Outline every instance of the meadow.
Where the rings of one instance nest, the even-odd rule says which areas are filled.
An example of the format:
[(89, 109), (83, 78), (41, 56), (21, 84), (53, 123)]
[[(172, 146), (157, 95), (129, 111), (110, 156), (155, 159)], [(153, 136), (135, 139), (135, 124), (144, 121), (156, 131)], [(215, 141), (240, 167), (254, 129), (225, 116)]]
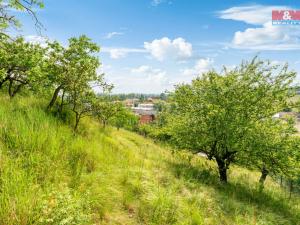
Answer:
[(183, 151), (176, 151), (131, 132), (111, 127), (103, 128), (91, 118), (85, 118), (76, 134), (70, 124), (71, 116), (66, 112), (64, 117), (59, 117), (53, 113), (46, 112), (46, 102), (37, 98), (18, 96), (13, 99), (1, 94), (0, 103), (0, 224), (10, 225), (41, 224), (129, 224), (206, 224), (232, 225), (237, 224), (274, 224), (291, 225), (300, 224), (300, 197), (295, 193), (290, 199), (288, 193), (269, 177), (262, 193), (258, 188), (259, 172), (247, 170), (234, 165), (229, 170), (229, 183), (225, 185), (220, 184), (215, 162)]

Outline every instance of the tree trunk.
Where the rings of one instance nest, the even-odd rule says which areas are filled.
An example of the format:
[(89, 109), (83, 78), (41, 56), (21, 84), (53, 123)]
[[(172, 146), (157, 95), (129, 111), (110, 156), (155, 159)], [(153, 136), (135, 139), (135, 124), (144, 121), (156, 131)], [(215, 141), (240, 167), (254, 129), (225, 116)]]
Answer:
[(9, 82), (8, 93), (11, 99), (13, 96), (13, 80), (10, 79)]
[(221, 182), (223, 183), (227, 183), (227, 167), (224, 159), (219, 158), (217, 157), (216, 159), (218, 167), (219, 173), (219, 177)]
[(24, 84), (19, 84), (13, 91), (11, 97), (14, 97), (20, 90), (23, 85)]
[(290, 180), (289, 187), (289, 197), (291, 200), (293, 189), (293, 182), (294, 181)]
[(63, 89), (63, 94), (62, 94), (60, 107), (59, 108), (59, 112), (61, 116), (63, 110), (64, 100), (65, 91)]
[(106, 122), (107, 124), (106, 120), (103, 120), (102, 123), (104, 130), (106, 127)]
[(264, 165), (261, 171), (261, 176), (259, 180), (259, 186), (260, 190), (263, 190), (264, 186), (264, 183), (266, 179), (269, 172), (265, 167)]
[(47, 108), (47, 110), (50, 110), (52, 108), (56, 101), (59, 93), (62, 88), (62, 85), (61, 85), (57, 87), (54, 92), (51, 100)]
[(80, 120), (80, 116), (77, 112), (76, 114), (76, 117), (74, 129), (75, 133), (77, 131)]

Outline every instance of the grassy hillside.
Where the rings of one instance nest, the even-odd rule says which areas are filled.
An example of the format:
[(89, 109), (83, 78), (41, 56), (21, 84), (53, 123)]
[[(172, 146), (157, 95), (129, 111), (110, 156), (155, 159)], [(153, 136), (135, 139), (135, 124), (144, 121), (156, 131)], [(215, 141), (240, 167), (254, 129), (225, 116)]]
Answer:
[(240, 168), (231, 169), (229, 173), (230, 184), (223, 186), (219, 185), (215, 164), (203, 158), (190, 155), (186, 153), (174, 153), (170, 150), (159, 146), (149, 140), (130, 132), (111, 128), (104, 131), (94, 121), (87, 119), (82, 123), (80, 135), (74, 135), (70, 126), (44, 111), (45, 102), (29, 97), (10, 100), (4, 96), (0, 99), (0, 224), (123, 224), (218, 224), (222, 225), (245, 224), (300, 224), (300, 198), (295, 196), (290, 200), (285, 192), (276, 184), (269, 179), (263, 193), (259, 193), (256, 185), (259, 174)]

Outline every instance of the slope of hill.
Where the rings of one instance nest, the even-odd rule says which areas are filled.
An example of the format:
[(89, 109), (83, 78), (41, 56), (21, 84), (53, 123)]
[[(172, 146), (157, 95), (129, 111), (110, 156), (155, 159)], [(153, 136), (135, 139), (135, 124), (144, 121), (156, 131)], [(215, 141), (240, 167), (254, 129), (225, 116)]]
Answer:
[(203, 158), (181, 152), (176, 153), (136, 134), (122, 130), (118, 131), (112, 128), (103, 131), (97, 123), (87, 118), (82, 125), (80, 134), (74, 135), (71, 128), (61, 120), (44, 111), (45, 103), (32, 97), (23, 97), (10, 100), (2, 96), (0, 102), (0, 224), (155, 224), (259, 224), (300, 224), (300, 200), (296, 195), (290, 200), (285, 192), (269, 178), (266, 187), (263, 193), (259, 193), (257, 187), (258, 173), (235, 167), (229, 171), (229, 184), (225, 186), (219, 185), (215, 164)]

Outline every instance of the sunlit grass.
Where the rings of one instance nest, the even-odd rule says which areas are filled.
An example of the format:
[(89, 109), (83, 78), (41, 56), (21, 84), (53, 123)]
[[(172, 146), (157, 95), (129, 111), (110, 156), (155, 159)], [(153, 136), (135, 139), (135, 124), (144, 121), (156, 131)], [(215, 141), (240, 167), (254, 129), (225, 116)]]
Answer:
[(122, 130), (118, 131), (112, 128), (104, 130), (93, 120), (85, 119), (80, 127), (80, 133), (75, 135), (72, 130), (72, 126), (44, 111), (46, 103), (33, 97), (22, 97), (11, 100), (5, 97), (0, 97), (0, 224), (190, 224), (297, 224), (300, 220), (300, 200), (295, 194), (290, 201), (287, 194), (275, 183), (270, 179), (267, 180), (266, 187), (262, 193), (258, 192), (257, 183), (259, 173), (253, 172), (234, 166), (229, 171), (229, 184), (224, 186), (219, 183), (215, 163), (183, 152), (176, 153), (136, 134)]

